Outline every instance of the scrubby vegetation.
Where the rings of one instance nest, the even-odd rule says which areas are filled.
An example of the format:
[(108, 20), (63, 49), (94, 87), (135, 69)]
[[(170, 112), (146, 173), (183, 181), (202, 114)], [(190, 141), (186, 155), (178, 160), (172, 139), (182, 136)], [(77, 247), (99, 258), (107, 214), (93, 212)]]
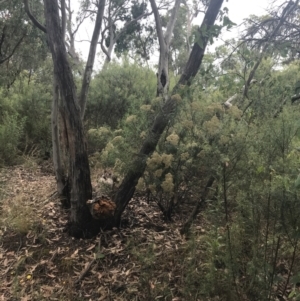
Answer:
[[(291, 45), (290, 51), (283, 50), (273, 41), (267, 51), (252, 41), (242, 43), (232, 40), (204, 57), (201, 68), (190, 85), (181, 86), (171, 97), (176, 104), (176, 108), (153, 153), (145, 159), (146, 169), (137, 184), (134, 197), (126, 209), (119, 229), (102, 230), (96, 238), (77, 241), (66, 234), (68, 210), (61, 207), (56, 191), (54, 170), (52, 166), (51, 107), (53, 93), (50, 56), (43, 52), (38, 63), (18, 71), (9, 85), (3, 79), (0, 83), (0, 252), (1, 272), (0, 295), (6, 300), (235, 300), (300, 300), (300, 263), (299, 250), (300, 208), (299, 204), (300, 111), (297, 97), (299, 88), (300, 64)], [(108, 194), (112, 199), (127, 171), (136, 168), (133, 163), (155, 119), (162, 110), (162, 98), (157, 95), (157, 76), (153, 69), (123, 54), (120, 60), (108, 63), (93, 75), (84, 120), (84, 127), (92, 176), (93, 196)], [(81, 66), (77, 64), (74, 73), (75, 80), (79, 86)], [(171, 72), (171, 90), (178, 78)], [(172, 62), (175, 74), (182, 67)], [(4, 78), (5, 72), (0, 69), (0, 77)], [(253, 72), (253, 78), (246, 84)]]

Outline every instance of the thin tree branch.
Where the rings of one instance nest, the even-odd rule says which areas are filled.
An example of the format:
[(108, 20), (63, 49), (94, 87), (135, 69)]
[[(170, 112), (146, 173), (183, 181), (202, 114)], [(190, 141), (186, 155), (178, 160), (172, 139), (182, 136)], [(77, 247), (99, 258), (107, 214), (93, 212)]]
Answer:
[(63, 38), (65, 41), (66, 29), (67, 20), (66, 11), (66, 7), (65, 0), (61, 0), (61, 7), (62, 23), (62, 32)]
[(100, 34), (103, 16), (104, 12), (105, 4), (105, 0), (100, 0), (99, 3), (97, 15), (93, 34), (90, 47), (88, 58), (83, 78), (81, 91), (79, 103), (80, 103), (81, 111), (81, 118), (83, 119), (85, 111), (86, 103), (87, 96), (90, 84), (91, 77), (93, 69), (96, 52), (97, 47)]
[(200, 211), (201, 207), (205, 204), (207, 196), (215, 180), (215, 177), (211, 176), (208, 181), (204, 190), (201, 195), (192, 212), (190, 216), (186, 222), (185, 222), (180, 231), (181, 234), (187, 234), (187, 233), (193, 222), (197, 216)]
[(176, 0), (176, 1), (172, 10), (172, 13), (169, 21), (167, 25), (167, 28), (165, 34), (165, 39), (166, 47), (169, 47), (170, 42), (172, 37), (172, 35), (174, 28), (177, 17), (178, 11), (182, 0)]
[(15, 52), (18, 47), (21, 43), (26, 35), (25, 33), (16, 44), (13, 49), (11, 53), (5, 58), (0, 60), (0, 65), (11, 58)]
[(123, 27), (118, 33), (115, 37), (115, 43), (126, 30), (130, 25), (145, 17), (149, 16), (153, 13), (152, 11), (150, 12), (145, 13), (134, 19), (125, 23)]
[(246, 83), (245, 82), (245, 87), (244, 91), (243, 96), (248, 98), (248, 92), (250, 84), (265, 54), (265, 53), (270, 45), (269, 41), (270, 42), (278, 32), (284, 22), (288, 16), (295, 8), (298, 4), (299, 0), (296, 1), (295, 3), (291, 0), (289, 2), (284, 9), (281, 16), (280, 21), (267, 39), (267, 41), (262, 50), (259, 58), (250, 72), (249, 76)]
[(154, 13), (155, 21), (156, 25), (156, 29), (158, 37), (160, 48), (160, 55), (162, 58), (162, 54), (165, 52), (166, 46), (166, 44), (164, 38), (162, 27), (161, 20), (155, 0), (150, 0), (151, 5), (153, 13)]
[(30, 19), (36, 27), (43, 31), (43, 32), (47, 33), (46, 27), (45, 27), (40, 23), (39, 22), (33, 15), (31, 12), (29, 5), (28, 0), (22, 0), (24, 1), (25, 11)]

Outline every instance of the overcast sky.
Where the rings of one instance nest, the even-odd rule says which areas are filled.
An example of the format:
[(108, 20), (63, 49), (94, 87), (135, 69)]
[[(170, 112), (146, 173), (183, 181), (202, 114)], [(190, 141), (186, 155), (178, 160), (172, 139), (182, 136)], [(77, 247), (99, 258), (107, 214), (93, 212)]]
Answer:
[(266, 13), (266, 9), (269, 5), (270, 0), (229, 0), (228, 2), (224, 1), (223, 7), (226, 7), (225, 6), (229, 8), (229, 15), (230, 19), (236, 23), (241, 23), (243, 19), (248, 17), (248, 16), (252, 14), (259, 15)]
[[(244, 21), (242, 20), (246, 18), (250, 15), (262, 15), (267, 13), (267, 9), (270, 4), (273, 0), (225, 0), (223, 6), (229, 8), (229, 18), (235, 23), (239, 25)], [(224, 32), (222, 35), (222, 39), (227, 39), (232, 38), (237, 36), (239, 31), (238, 28), (233, 28), (228, 32)], [(83, 29), (79, 32), (79, 36), (77, 36), (77, 39), (91, 39), (91, 28), (87, 29)], [(86, 43), (78, 43), (77, 46), (78, 50), (82, 53), (83, 56), (86, 60), (89, 45)], [(284, 1), (278, 0), (279, 3)], [(221, 43), (220, 39), (217, 44)], [(198, 21), (201, 23), (201, 20)]]

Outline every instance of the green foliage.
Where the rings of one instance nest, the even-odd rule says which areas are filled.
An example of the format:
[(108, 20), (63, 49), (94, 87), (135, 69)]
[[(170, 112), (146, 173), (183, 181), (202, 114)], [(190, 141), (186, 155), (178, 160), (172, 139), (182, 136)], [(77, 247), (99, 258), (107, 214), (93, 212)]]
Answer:
[(0, 104), (1, 109), (0, 122), (1, 133), (0, 137), (1, 141), (1, 150), (2, 164), (12, 164), (16, 162), (18, 154), (26, 154), (39, 157), (51, 151), (50, 111), (52, 98), (51, 95), (52, 89), (51, 82), (43, 81), (40, 68), (36, 75), (29, 75), (26, 71), (22, 72), (15, 84), (10, 90), (2, 89)]
[(140, 67), (135, 64), (131, 64), (125, 60), (121, 65), (116, 63), (110, 63), (106, 68), (96, 75), (91, 85), (91, 87), (86, 112), (86, 119), (88, 122), (88, 127), (96, 128), (101, 126), (106, 125), (114, 129), (119, 125), (121, 120), (128, 114), (130, 114), (138, 109), (143, 104), (149, 104), (151, 99), (155, 95), (156, 83), (155, 73), (147, 68)]
[[(1, 43), (0, 63), (2, 67), (0, 70), (0, 86), (11, 87), (20, 73), (25, 69), (31, 72), (37, 69), (43, 60), (45, 60), (47, 54), (47, 50), (45, 36), (41, 31), (32, 24), (24, 10), (24, 6), (22, 2), (15, 0), (10, 1), (2, 1), (0, 4), (0, 21)], [(43, 8), (39, 0), (30, 1), (33, 14), (43, 23)]]
[[(249, 300), (272, 300), (275, 287), (281, 284), (282, 278), (278, 277), (278, 265), (283, 257), (295, 271), (295, 252), (299, 238), (299, 162), (299, 110), (287, 103), (281, 108), (283, 100), (293, 93), (293, 89), (299, 76), (298, 64), (292, 64), (281, 69), (275, 68), (272, 59), (265, 58), (256, 73), (257, 82), (249, 91), (249, 99), (243, 99), (241, 90), (243, 82), (237, 72), (242, 69), (246, 60), (247, 64), (255, 59), (256, 54), (243, 50), (243, 58), (236, 56), (220, 68), (214, 64), (214, 56), (207, 57), (204, 62), (202, 72), (195, 80), (189, 91), (184, 90), (178, 101), (177, 113), (160, 140), (156, 150), (146, 162), (147, 168), (137, 187), (138, 191), (147, 193), (149, 201), (155, 201), (164, 214), (165, 218), (170, 220), (176, 211), (186, 205), (191, 206), (199, 200), (210, 176), (215, 177), (215, 183), (206, 199), (206, 209), (202, 216), (211, 229), (203, 238), (201, 264), (191, 256), (185, 259), (185, 281), (188, 292), (184, 294), (197, 295), (199, 291), (206, 296), (227, 298), (229, 300), (241, 300), (241, 296), (246, 295)], [(147, 131), (161, 105), (160, 98), (152, 98), (148, 103), (133, 107), (119, 123), (119, 129), (112, 132), (112, 138), (101, 152), (100, 157), (104, 165), (112, 167), (121, 174), (128, 170), (134, 156), (147, 135)], [(229, 109), (221, 104), (237, 92), (237, 97)], [(195, 272), (195, 265), (202, 271), (201, 275)], [(215, 76), (224, 70), (228, 72), (222, 76)], [(226, 49), (219, 49), (220, 53), (226, 53)], [(298, 268), (300, 263), (297, 257)], [(198, 249), (200, 244), (196, 243)]]
[(89, 129), (87, 134), (88, 140), (88, 145), (89, 153), (97, 152), (101, 152), (104, 148), (111, 137), (112, 135), (110, 129), (106, 127), (100, 127), (96, 129)]
[(24, 129), (24, 119), (20, 120), (17, 115), (9, 115), (5, 114), (7, 115), (2, 116), (2, 121), (0, 125), (0, 165), (10, 165), (16, 163), (16, 159), (18, 154), (18, 147), (20, 144), (21, 139)]

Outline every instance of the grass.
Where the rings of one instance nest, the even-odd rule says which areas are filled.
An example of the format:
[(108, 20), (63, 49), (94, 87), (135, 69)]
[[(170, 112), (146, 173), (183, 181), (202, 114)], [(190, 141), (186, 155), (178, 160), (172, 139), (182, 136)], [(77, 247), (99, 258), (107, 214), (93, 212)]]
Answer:
[(21, 235), (25, 235), (31, 230), (32, 230), (37, 223), (36, 215), (33, 202), (26, 196), (21, 193), (14, 198), (3, 200), (2, 203), (1, 222), (0, 226), (3, 227), (8, 228)]

